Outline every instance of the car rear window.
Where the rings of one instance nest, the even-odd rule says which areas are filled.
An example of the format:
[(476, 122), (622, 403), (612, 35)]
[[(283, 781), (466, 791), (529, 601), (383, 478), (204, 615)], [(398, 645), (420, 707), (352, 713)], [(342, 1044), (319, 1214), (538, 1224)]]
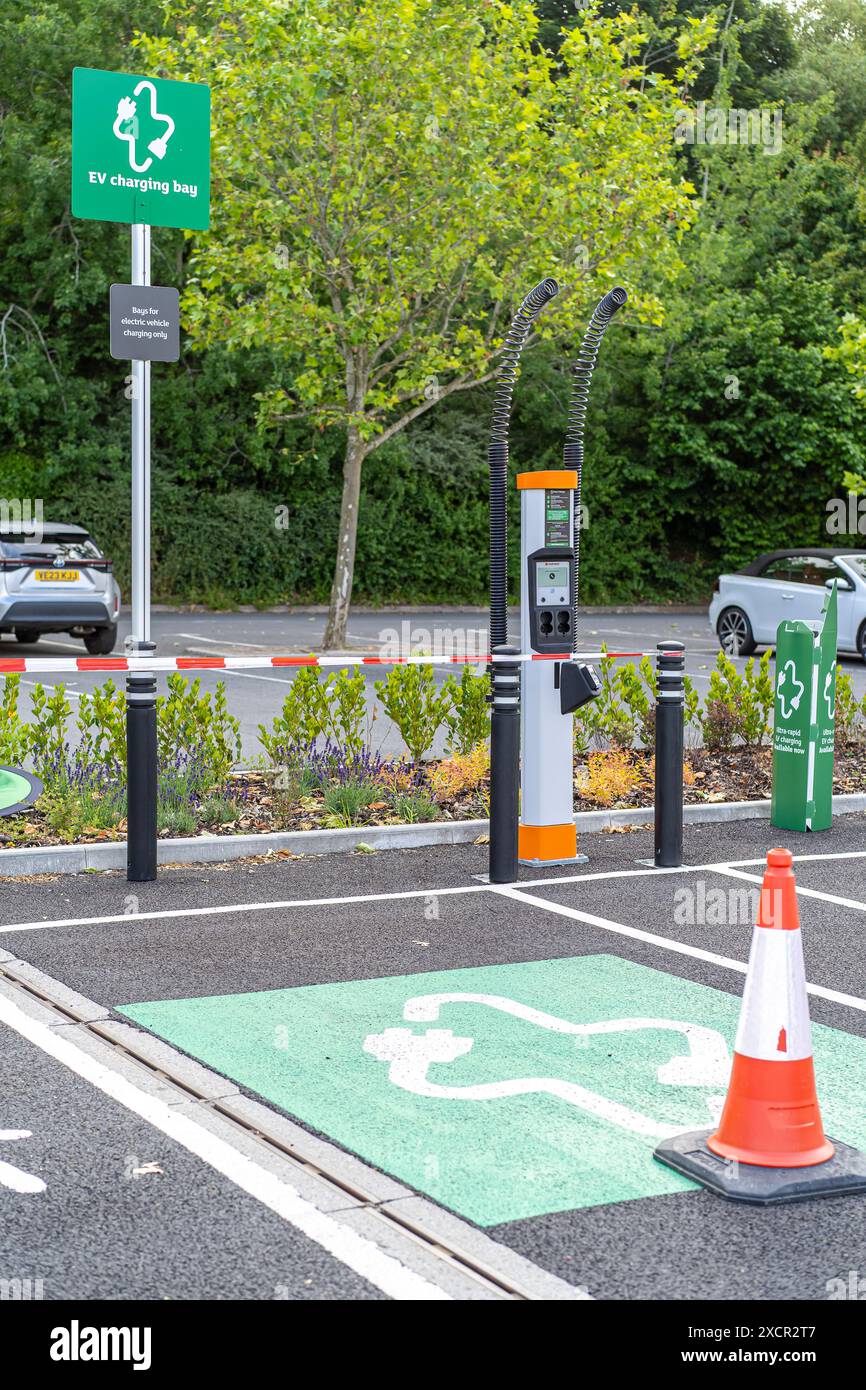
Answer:
[(4, 535), (0, 541), (0, 553), (5, 557), (13, 559), (23, 558), (52, 559), (59, 555), (66, 559), (82, 561), (101, 558), (101, 553), (91, 538), (78, 535), (60, 535), (38, 541), (23, 535)]

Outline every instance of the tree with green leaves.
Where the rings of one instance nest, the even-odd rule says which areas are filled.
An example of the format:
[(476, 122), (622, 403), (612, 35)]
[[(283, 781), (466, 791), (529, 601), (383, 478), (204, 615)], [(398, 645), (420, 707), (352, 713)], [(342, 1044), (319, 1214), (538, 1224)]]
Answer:
[[(769, 158), (759, 146), (694, 146), (689, 152), (709, 193), (683, 251), (685, 270), (668, 298), (666, 325), (652, 333), (625, 332), (615, 363), (602, 359), (594, 386), (585, 497), (593, 523), (584, 548), (586, 591), (592, 602), (647, 598), (666, 591), (673, 597), (693, 597), (720, 572), (779, 546), (826, 543), (827, 500), (866, 472), (866, 399), (856, 399), (858, 343), (863, 347), (862, 385), (866, 386), (866, 332), (853, 312), (863, 308), (866, 253), (854, 158), (828, 149), (817, 133), (832, 125), (837, 96), (830, 90), (806, 105), (785, 105), (782, 147)], [(616, 542), (627, 530), (631, 541), (625, 555)]]
[[(821, 4), (803, 16), (801, 53), (791, 81), (796, 98), (821, 105), (821, 115), (816, 142), (833, 151), (839, 166), (850, 170), (849, 188), (855, 203), (856, 218), (852, 218), (852, 239), (858, 248), (863, 245), (866, 204), (862, 184), (862, 172), (866, 146), (866, 91), (862, 77), (866, 60), (866, 4), (861, 0), (822, 0)], [(845, 368), (853, 398), (866, 407), (866, 295), (863, 291), (863, 268), (851, 253), (844, 260), (850, 286), (835, 338), (824, 349), (825, 357)], [(855, 465), (841, 459), (841, 486), (858, 493), (866, 493), (866, 459)]]
[[(262, 423), (301, 418), (320, 430), (338, 427), (345, 435), (340, 523), (325, 645), (344, 646), (352, 588), (363, 461), (443, 400), (491, 378), (509, 319), (523, 295), (543, 274), (556, 274), (573, 291), (545, 326), (567, 339), (583, 321), (590, 302), (619, 279), (628, 285), (634, 315), (650, 323), (661, 318), (660, 291), (678, 266), (678, 243), (691, 218), (691, 188), (679, 172), (673, 135), (680, 84), (688, 81), (716, 27), (713, 15), (696, 21), (679, 36), (676, 77), (645, 79), (634, 61), (643, 41), (640, 17), (583, 12), (554, 57), (537, 42), (538, 16), (530, 0), (468, 4), (460, 0), (303, 0), (168, 0), (161, 34), (139, 38), (142, 65), (165, 76), (210, 82), (214, 113), (212, 230), (196, 241), (184, 301), (185, 321), (196, 344), (243, 348), (265, 341), (283, 356), (287, 377), (260, 392)], [(394, 545), (424, 546), (423, 535), (394, 534)]]
[[(861, 406), (861, 420), (863, 416), (862, 406), (866, 403), (866, 321), (852, 313), (847, 313), (838, 327), (841, 339), (825, 346), (824, 356), (832, 361), (843, 364), (849, 375), (850, 382), (849, 393)], [(866, 449), (861, 454), (858, 466), (850, 466), (844, 469), (841, 480), (843, 487), (857, 494), (866, 494)]]

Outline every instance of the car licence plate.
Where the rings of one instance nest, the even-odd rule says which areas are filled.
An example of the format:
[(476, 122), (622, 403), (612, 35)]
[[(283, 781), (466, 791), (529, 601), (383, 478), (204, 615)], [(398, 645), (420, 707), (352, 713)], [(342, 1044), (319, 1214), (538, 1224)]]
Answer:
[(72, 569), (68, 570), (54, 569), (49, 570), (39, 570), (35, 571), (35, 580), (45, 582), (73, 582), (80, 579), (80, 571)]

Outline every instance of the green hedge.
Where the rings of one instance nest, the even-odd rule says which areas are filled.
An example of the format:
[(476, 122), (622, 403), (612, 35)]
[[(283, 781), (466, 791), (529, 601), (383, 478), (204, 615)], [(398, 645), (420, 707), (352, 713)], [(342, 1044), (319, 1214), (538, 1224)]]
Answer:
[[(211, 492), (164, 477), (157, 462), (152, 485), (153, 600), (184, 601), (215, 605), (328, 601), (340, 503), (338, 467), (327, 470), (313, 461), (298, 469), (279, 491), (258, 491), (238, 486)], [(369, 602), (483, 602), (487, 580), (487, 487), (485, 454), (474, 446), (461, 475), (415, 460), (407, 448), (374, 455), (366, 462), (359, 528), (355, 596)], [(88, 526), (113, 560), (123, 594), (129, 594), (130, 532), (130, 475), (121, 467), (113, 477), (56, 489), (45, 513)]]

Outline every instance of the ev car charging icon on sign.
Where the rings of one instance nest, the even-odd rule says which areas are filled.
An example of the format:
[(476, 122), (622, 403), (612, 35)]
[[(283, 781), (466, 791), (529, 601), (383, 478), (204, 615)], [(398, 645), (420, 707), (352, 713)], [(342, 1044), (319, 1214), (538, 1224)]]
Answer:
[[(172, 117), (157, 110), (157, 92), (152, 80), (144, 79), (135, 86), (132, 97), (125, 96), (120, 98), (113, 126), (113, 134), (119, 139), (128, 143), (129, 166), (134, 172), (144, 173), (152, 166), (154, 156), (161, 160), (165, 157), (168, 143), (175, 131), (175, 123)], [(146, 89), (150, 94), (150, 115), (153, 121), (164, 124), (164, 132), (148, 144), (149, 156), (140, 164), (136, 159), (136, 149), (139, 133), (138, 107), (135, 99)]]
[(825, 678), (823, 696), (827, 710), (827, 716), (830, 721), (835, 721), (835, 706), (836, 702), (835, 685), (836, 662), (834, 661), (827, 672)]
[(797, 712), (805, 689), (805, 684), (797, 678), (795, 660), (788, 660), (783, 667), (778, 679), (778, 684), (777, 688), (780, 702), (782, 718), (787, 721)]

